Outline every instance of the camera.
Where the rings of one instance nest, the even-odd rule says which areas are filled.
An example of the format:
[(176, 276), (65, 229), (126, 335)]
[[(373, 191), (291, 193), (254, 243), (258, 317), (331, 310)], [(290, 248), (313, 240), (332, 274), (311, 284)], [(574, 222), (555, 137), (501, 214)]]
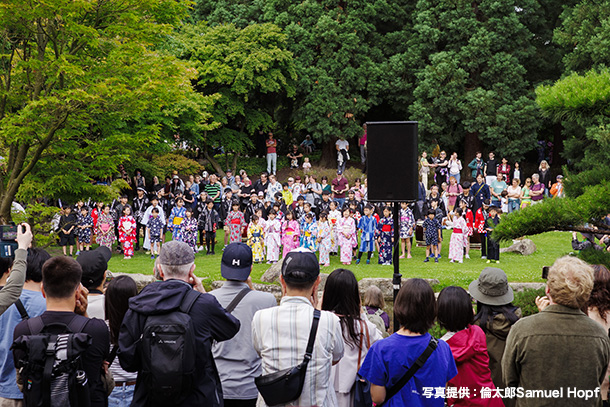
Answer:
[(17, 237), (17, 225), (2, 225), (0, 228), (0, 258), (10, 258), (14, 257), (14, 253), (18, 246), (16, 241)]
[(544, 266), (542, 269), (542, 279), (548, 279), (549, 266)]

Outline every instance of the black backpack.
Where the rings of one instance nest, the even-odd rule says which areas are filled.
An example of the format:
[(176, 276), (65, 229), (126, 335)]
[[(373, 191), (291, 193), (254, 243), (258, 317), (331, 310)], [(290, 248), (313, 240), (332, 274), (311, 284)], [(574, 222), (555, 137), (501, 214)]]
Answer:
[(183, 299), (180, 307), (168, 313), (151, 315), (147, 317), (144, 326), (141, 345), (144, 383), (146, 384), (149, 403), (153, 405), (181, 405), (186, 397), (191, 394), (194, 380), (196, 352), (196, 342), (194, 328), (189, 312), (200, 294), (194, 290), (189, 290)]
[(24, 358), (15, 362), (23, 383), (24, 405), (28, 407), (43, 407), (51, 406), (51, 399), (54, 405), (63, 405), (73, 407), (90, 406), (90, 395), (87, 376), (83, 368), (82, 357), (92, 343), (91, 335), (81, 332), (89, 320), (85, 318), (79, 318), (75, 316), (67, 325), (62, 323), (52, 323), (45, 326), (40, 317), (26, 320), (31, 335), (24, 335), (16, 339), (11, 349), (20, 349), (25, 353)]

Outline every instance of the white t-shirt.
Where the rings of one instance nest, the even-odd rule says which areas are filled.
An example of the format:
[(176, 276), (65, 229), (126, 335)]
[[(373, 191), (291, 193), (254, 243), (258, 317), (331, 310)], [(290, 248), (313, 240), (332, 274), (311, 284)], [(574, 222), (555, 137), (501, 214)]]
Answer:
[(97, 318), (105, 320), (105, 296), (100, 294), (96, 294), (94, 295), (88, 295), (88, 301), (87, 314), (89, 318)]
[(340, 151), (341, 149), (347, 150), (349, 145), (348, 141), (347, 140), (343, 140), (339, 139), (338, 141), (337, 139), (336, 146), (338, 146)]

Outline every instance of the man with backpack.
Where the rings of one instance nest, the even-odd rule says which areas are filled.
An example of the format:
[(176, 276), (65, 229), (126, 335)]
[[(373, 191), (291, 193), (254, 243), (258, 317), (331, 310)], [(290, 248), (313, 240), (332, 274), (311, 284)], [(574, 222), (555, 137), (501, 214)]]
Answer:
[(81, 284), (82, 269), (74, 259), (67, 257), (55, 257), (46, 261), (42, 269), (42, 292), (46, 299), (47, 311), (40, 316), (23, 321), (16, 326), (14, 333), (13, 354), (16, 368), (18, 369), (17, 381), (23, 388), (25, 406), (80, 406), (105, 407), (107, 403), (107, 395), (101, 380), (103, 365), (109, 351), (109, 332), (106, 323), (99, 319), (86, 317), (87, 301), (87, 291)]
[(255, 407), (258, 394), (254, 379), (262, 373), (261, 359), (254, 349), (252, 342), (252, 320), (256, 311), (276, 306), (277, 302), (273, 294), (256, 291), (251, 288), (250, 274), (252, 269), (252, 250), (247, 244), (235, 242), (228, 245), (223, 252), (221, 267), (221, 276), (227, 280), (222, 287), (211, 292), (225, 309), (240, 320), (241, 326), (239, 333), (232, 339), (225, 342), (214, 344), (212, 349), (222, 384), (225, 407)]
[(160, 254), (155, 264), (155, 273), (162, 281), (154, 282), (143, 289), (139, 295), (130, 299), (129, 308), (123, 320), (119, 337), (119, 361), (124, 370), (138, 373), (132, 406), (221, 406), (223, 397), (221, 384), (211, 350), (213, 341), (222, 342), (236, 335), (240, 327), (240, 321), (224, 310), (213, 296), (205, 293), (200, 280), (193, 274), (195, 269), (193, 250), (185, 242), (171, 241), (162, 246)]

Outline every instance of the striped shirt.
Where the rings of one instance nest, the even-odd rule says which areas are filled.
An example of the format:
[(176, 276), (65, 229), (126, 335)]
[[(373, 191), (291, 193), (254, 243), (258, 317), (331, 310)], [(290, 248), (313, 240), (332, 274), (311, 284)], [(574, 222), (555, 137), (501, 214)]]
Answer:
[(218, 197), (213, 201), (216, 203), (220, 203), (222, 194), (219, 194), (219, 193), (221, 189), (221, 185), (218, 183), (214, 183), (216, 184), (209, 184), (205, 185), (205, 192), (209, 195), (207, 196), (211, 199), (218, 194)]
[[(282, 298), (279, 306), (258, 311), (254, 316), (252, 327), (252, 338), (255, 349), (262, 358), (264, 376), (297, 365), (303, 361), (313, 319), (313, 307), (310, 301), (303, 297), (292, 297), (286, 296)], [(337, 402), (331, 374), (332, 361), (337, 362), (342, 358), (344, 351), (344, 345), (339, 318), (330, 312), (322, 311), (315, 342), (312, 357), (308, 365), (303, 390), (300, 398), (285, 406), (309, 406), (332, 407), (337, 406)]]

